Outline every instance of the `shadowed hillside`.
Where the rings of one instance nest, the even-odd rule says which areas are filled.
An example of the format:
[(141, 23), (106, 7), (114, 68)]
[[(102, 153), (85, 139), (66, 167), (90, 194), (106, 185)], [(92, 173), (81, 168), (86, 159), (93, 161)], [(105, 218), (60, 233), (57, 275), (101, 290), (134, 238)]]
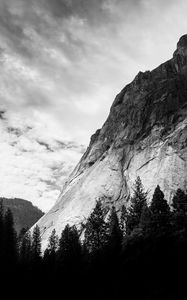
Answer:
[(15, 228), (17, 232), (18, 234), (22, 228), (29, 228), (39, 220), (44, 214), (38, 207), (31, 205), (33, 204), (29, 201), (17, 198), (12, 198), (9, 199), (0, 197), (0, 202), (1, 200), (3, 201), (3, 205), (5, 210), (9, 208), (12, 212), (14, 218)]

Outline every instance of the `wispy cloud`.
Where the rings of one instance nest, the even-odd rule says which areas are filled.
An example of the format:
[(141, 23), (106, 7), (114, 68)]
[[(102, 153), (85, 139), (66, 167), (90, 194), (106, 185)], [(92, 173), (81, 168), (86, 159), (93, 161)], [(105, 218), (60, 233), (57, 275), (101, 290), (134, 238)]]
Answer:
[[(3, 165), (0, 171), (1, 191), (17, 196), (33, 199), (42, 207), (49, 207), (54, 201), (64, 177), (80, 157), (81, 146), (78, 150), (76, 145), (87, 144), (90, 136), (104, 122), (114, 97), (136, 74), (140, 70), (152, 69), (160, 63), (171, 57), (179, 37), (186, 32), (187, 22), (185, 13), (187, 9), (187, 2), (183, 0), (176, 1), (172, 0), (163, 1), (159, 0), (0, 0), (0, 122), (1, 130), (0, 155), (3, 161)], [(11, 189), (7, 187), (11, 184)]]
[(79, 145), (65, 141), (57, 134), (52, 135), (51, 128), (48, 132), (48, 126), (38, 122), (39, 121), (37, 117), (37, 122), (33, 122), (34, 118), (23, 120), (19, 114), (5, 114), (5, 118), (0, 120), (0, 127), (1, 143), (0, 158), (1, 162), (0, 175), (1, 180), (0, 185), (1, 195), (8, 197), (21, 197), (30, 200), (44, 210), (48, 210), (54, 202), (58, 195), (61, 187), (67, 175), (81, 156), (84, 149)]

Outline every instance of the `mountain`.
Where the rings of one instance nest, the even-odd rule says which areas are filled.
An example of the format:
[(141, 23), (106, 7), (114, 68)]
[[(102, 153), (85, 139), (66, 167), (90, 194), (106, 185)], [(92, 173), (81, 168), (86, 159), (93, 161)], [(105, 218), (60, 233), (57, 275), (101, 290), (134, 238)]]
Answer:
[(115, 205), (118, 209), (123, 203), (128, 205), (129, 196), (136, 177), (140, 176), (144, 186), (149, 192), (149, 199), (158, 183), (170, 203), (174, 191), (178, 188), (187, 189), (187, 69), (187, 34), (180, 38), (172, 58), (152, 71), (139, 72), (133, 81), (129, 84), (116, 96), (108, 117), (102, 128), (98, 130), (91, 138), (90, 144), (80, 161), (64, 185), (60, 196), (53, 208), (39, 220), (38, 224), (41, 229), (44, 248), (51, 231), (55, 228), (59, 235), (66, 223), (78, 225), (86, 219), (95, 205), (97, 199), (102, 198), (105, 206)]
[(4, 202), (3, 203), (4, 209), (6, 212), (6, 209), (10, 208), (13, 214), (14, 220), (15, 228), (18, 234), (22, 228), (31, 228), (44, 214), (40, 209), (32, 205), (32, 202), (21, 199), (16, 198), (10, 199), (0, 197), (0, 201)]

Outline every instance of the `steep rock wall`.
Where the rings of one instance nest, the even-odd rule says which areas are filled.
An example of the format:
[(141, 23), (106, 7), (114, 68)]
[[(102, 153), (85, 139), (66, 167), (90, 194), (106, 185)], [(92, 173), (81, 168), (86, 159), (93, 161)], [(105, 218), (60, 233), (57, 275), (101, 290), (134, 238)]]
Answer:
[(187, 34), (178, 41), (177, 49), (174, 53), (173, 58), (152, 71), (140, 72), (131, 83), (124, 88), (117, 96), (111, 108), (109, 116), (102, 128), (91, 137), (90, 145), (64, 186), (57, 202), (54, 206), (38, 223), (42, 233), (43, 247), (45, 247), (49, 236), (54, 227), (59, 235), (66, 224), (79, 224), (86, 219), (95, 205), (96, 200), (102, 198), (104, 206), (116, 205), (117, 209), (124, 203), (128, 204), (129, 196), (136, 177), (140, 176), (145, 187), (149, 192), (149, 199), (158, 183), (170, 202), (174, 191), (179, 187), (187, 189)]

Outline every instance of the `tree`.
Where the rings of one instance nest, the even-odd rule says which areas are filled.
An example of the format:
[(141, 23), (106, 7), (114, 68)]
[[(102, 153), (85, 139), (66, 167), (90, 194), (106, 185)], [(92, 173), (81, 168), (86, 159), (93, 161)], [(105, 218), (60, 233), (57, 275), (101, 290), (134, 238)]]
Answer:
[(187, 195), (185, 194), (183, 190), (179, 189), (178, 189), (175, 194), (172, 201), (172, 205), (174, 212), (181, 212), (179, 211), (187, 212)]
[(56, 235), (56, 231), (54, 228), (49, 238), (48, 249), (50, 254), (54, 254), (56, 252), (58, 245), (58, 236)]
[(140, 223), (139, 226), (145, 233), (149, 233), (150, 232), (150, 228), (152, 220), (152, 214), (150, 209), (147, 204), (146, 202), (144, 205), (140, 219)]
[(128, 212), (126, 207), (127, 206), (123, 205), (121, 210), (120, 223), (120, 227), (122, 231), (123, 235), (127, 234), (126, 233), (126, 224), (128, 216)]
[(97, 201), (96, 205), (93, 211), (87, 221), (86, 226), (84, 237), (84, 242), (89, 252), (90, 253), (92, 253), (102, 250), (105, 245), (106, 245), (107, 241), (107, 225), (105, 221), (105, 216), (101, 201)]
[(32, 239), (31, 252), (33, 264), (38, 264), (41, 260), (41, 242), (40, 229), (38, 225), (36, 225), (33, 230)]
[(131, 205), (129, 209), (128, 216), (127, 214), (126, 229), (128, 234), (132, 232), (135, 228), (138, 228), (142, 212), (144, 206), (147, 200), (147, 192), (145, 192), (140, 178), (138, 176), (135, 182), (133, 195), (131, 199)]
[(44, 253), (44, 264), (48, 267), (46, 268), (51, 269), (53, 267), (54, 267), (56, 260), (56, 253), (58, 246), (58, 244), (59, 240), (57, 234), (56, 236), (56, 231), (54, 228), (49, 238), (48, 246), (47, 247)]
[(168, 229), (169, 229), (170, 213), (170, 209), (168, 204), (164, 197), (164, 193), (161, 190), (158, 184), (156, 188), (157, 189), (155, 189), (150, 207), (150, 209), (152, 213), (152, 229), (157, 230), (163, 230), (163, 232)]
[(30, 263), (31, 255), (31, 235), (30, 231), (27, 231), (22, 238), (21, 242), (20, 243), (20, 260), (21, 264), (26, 265), (24, 264), (28, 264)]
[(71, 250), (71, 240), (70, 235), (71, 227), (67, 224), (61, 234), (61, 236), (59, 241), (58, 258), (61, 264), (62, 264), (66, 261), (70, 259), (69, 258)]
[(58, 266), (59, 270), (61, 270), (67, 273), (70, 272), (79, 272), (82, 252), (81, 244), (76, 226), (74, 226), (70, 227), (68, 223), (62, 232), (59, 242), (59, 247), (57, 253)]
[(173, 212), (172, 213), (172, 225), (175, 231), (184, 230), (185, 230), (186, 233), (187, 223), (187, 195), (180, 189), (178, 189), (175, 194), (172, 201)]
[(23, 238), (29, 229), (30, 228), (25, 228), (23, 227), (20, 231), (18, 237), (18, 242), (20, 242), (24, 239)]
[(0, 204), (0, 259), (1, 261), (3, 255), (4, 249), (3, 251), (4, 243), (4, 211), (3, 202), (1, 199)]
[(112, 255), (115, 256), (119, 255), (119, 254), (121, 250), (123, 234), (121, 228), (120, 230), (120, 226), (117, 214), (115, 208), (116, 207), (112, 207), (108, 223), (108, 247), (107, 247)]
[(46, 276), (48, 274), (50, 277), (52, 272), (56, 271), (56, 262), (57, 254), (58, 242), (59, 240), (57, 234), (56, 236), (56, 231), (54, 228), (49, 238), (49, 240), (47, 248), (46, 248), (44, 253), (43, 262), (45, 269)]
[(4, 253), (6, 265), (10, 267), (15, 265), (17, 258), (17, 238), (16, 233), (14, 228), (14, 224), (13, 217), (12, 213), (10, 209), (8, 209), (5, 214), (4, 225)]

